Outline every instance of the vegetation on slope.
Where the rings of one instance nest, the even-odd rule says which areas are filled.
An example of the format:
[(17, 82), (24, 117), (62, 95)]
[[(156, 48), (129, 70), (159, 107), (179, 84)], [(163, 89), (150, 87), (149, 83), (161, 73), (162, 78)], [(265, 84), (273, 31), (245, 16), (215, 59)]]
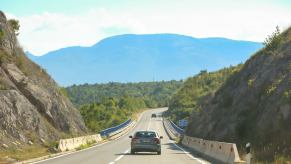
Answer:
[(88, 85), (88, 84), (76, 86), (76, 85), (66, 88), (62, 92), (69, 97), (74, 104), (79, 107), (81, 114), (82, 115), (86, 125), (92, 132), (98, 132), (103, 129), (113, 126), (117, 125), (125, 121), (141, 109), (163, 107), (168, 106), (168, 102), (172, 94), (182, 85), (182, 81), (176, 81), (151, 82), (129, 83), (116, 83), (100, 84)]
[(114, 82), (105, 84), (95, 84), (91, 85), (87, 84), (81, 85), (74, 85), (66, 88), (69, 97), (74, 104), (79, 107), (79, 106), (90, 103), (100, 103), (105, 98), (111, 97), (112, 98), (120, 99), (123, 97), (133, 97), (138, 98), (142, 98), (147, 107), (151, 108), (167, 106), (171, 95), (182, 85), (182, 81), (178, 81), (172, 80), (173, 81), (151, 82), (127, 83), (118, 83)]
[(129, 118), (136, 112), (140, 111), (141, 109), (146, 108), (146, 104), (144, 102), (141, 98), (127, 97), (123, 98), (119, 100), (114, 98), (105, 98), (99, 103), (95, 103), (84, 105), (80, 108), (80, 111), (83, 118), (87, 127), (93, 132), (97, 133), (107, 128), (118, 125), (125, 121)]
[(232, 66), (228, 68), (225, 68), (215, 72), (211, 72), (209, 73), (206, 71), (202, 71), (197, 75), (186, 80), (182, 87), (173, 95), (170, 101), (169, 106), (169, 110), (167, 114), (171, 119), (172, 120), (177, 123), (178, 120), (182, 119), (186, 119), (188, 120), (193, 110), (197, 110), (198, 111), (202, 109), (198, 106), (198, 102), (202, 97), (215, 92), (226, 80), (229, 76), (238, 71), (239, 71), (242, 66), (243, 65), (239, 65), (234, 67)]
[(265, 42), (266, 47), (258, 52), (247, 61), (238, 73), (232, 75), (228, 79), (213, 96), (200, 102), (201, 108), (201, 112), (193, 112), (191, 116), (191, 122), (187, 129), (187, 135), (214, 140), (232, 142), (236, 143), (241, 153), (244, 152), (245, 143), (250, 142), (253, 146), (253, 153), (256, 160), (265, 163), (272, 163), (277, 160), (282, 161), (291, 160), (291, 111), (291, 103), (290, 99), (291, 87), (291, 52), (291, 27), (281, 34), (277, 29)]

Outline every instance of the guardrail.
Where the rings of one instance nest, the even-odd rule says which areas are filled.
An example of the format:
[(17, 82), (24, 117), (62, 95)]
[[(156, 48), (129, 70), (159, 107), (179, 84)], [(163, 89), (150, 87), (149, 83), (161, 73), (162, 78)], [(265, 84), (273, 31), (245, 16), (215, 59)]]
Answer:
[(163, 121), (164, 126), (168, 134), (171, 139), (175, 139), (184, 135), (184, 130), (178, 127), (170, 120), (164, 118)]
[(190, 137), (185, 135), (183, 136), (182, 145), (183, 145), (193, 150), (205, 158), (209, 158), (220, 163), (246, 163), (240, 159), (236, 145), (237, 144), (223, 142), (213, 141), (201, 139), (200, 138)]
[(174, 123), (170, 120), (169, 121), (171, 125), (181, 136), (184, 135), (185, 131), (185, 130), (179, 127)]
[(116, 127), (111, 127), (107, 129), (101, 131), (100, 134), (102, 137), (109, 137), (115, 134), (120, 130), (126, 127), (132, 123), (132, 119), (128, 119), (128, 120), (119, 125), (115, 126)]

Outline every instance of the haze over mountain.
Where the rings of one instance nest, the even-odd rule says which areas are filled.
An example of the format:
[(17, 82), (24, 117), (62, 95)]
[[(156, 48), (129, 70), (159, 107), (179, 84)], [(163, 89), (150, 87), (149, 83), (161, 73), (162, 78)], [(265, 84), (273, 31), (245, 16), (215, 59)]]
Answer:
[(235, 65), (245, 61), (252, 54), (262, 47), (261, 43), (246, 41), (240, 41), (223, 38), (195, 38), (187, 36), (174, 34), (150, 34), (142, 35), (126, 34), (111, 37), (104, 39), (90, 47), (81, 47), (77, 46), (64, 48), (50, 52), (40, 57), (36, 57), (28, 53), (28, 57), (46, 69), (59, 84), (65, 86), (74, 84), (93, 83), (103, 83), (112, 81), (125, 82), (132, 82), (162, 80), (183, 79), (205, 69), (212, 71), (231, 65)]

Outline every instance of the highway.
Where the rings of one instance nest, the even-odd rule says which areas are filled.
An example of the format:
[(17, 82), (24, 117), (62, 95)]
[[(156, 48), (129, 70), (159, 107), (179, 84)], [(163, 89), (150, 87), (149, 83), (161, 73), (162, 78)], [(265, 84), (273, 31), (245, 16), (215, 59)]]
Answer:
[[(208, 162), (196, 157), (188, 152), (183, 148), (175, 144), (167, 135), (163, 126), (162, 118), (151, 118), (151, 113), (160, 113), (168, 109), (166, 108), (159, 108), (146, 111), (141, 116), (135, 127), (125, 135), (117, 139), (103, 144), (97, 145), (91, 148), (70, 154), (38, 162), (34, 162), (41, 164), (187, 164), (210, 163)], [(129, 135), (131, 135), (138, 130), (153, 130), (157, 131), (160, 135), (164, 137), (162, 140), (162, 155), (157, 155), (154, 153), (138, 153), (134, 155), (130, 155), (130, 140)]]

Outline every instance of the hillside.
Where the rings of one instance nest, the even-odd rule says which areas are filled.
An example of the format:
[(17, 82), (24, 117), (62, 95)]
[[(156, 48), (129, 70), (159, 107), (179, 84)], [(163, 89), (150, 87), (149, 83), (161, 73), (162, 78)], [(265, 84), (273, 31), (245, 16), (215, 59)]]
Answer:
[(171, 96), (182, 84), (182, 81), (177, 81), (171, 80), (173, 81), (150, 82), (128, 83), (119, 83), (97, 84), (91, 85), (87, 84), (83, 85), (75, 85), (65, 88), (64, 92), (65, 92), (74, 104), (79, 107), (81, 114), (84, 119), (86, 125), (90, 131), (95, 132), (100, 132), (100, 130), (117, 125), (125, 121), (136, 113), (143, 109), (150, 108), (164, 107), (167, 106)]
[[(16, 32), (11, 23), (7, 21), (4, 13), (0, 11), (0, 121), (0, 162), (2, 157), (7, 155), (12, 152), (12, 155), (16, 155), (17, 153), (22, 151), (22, 157), (25, 153), (21, 149), (29, 145), (31, 142), (36, 145), (53, 142), (61, 137), (84, 134), (86, 130), (86, 128), (79, 112), (65, 96), (61, 93), (59, 88), (53, 79), (40, 67), (29, 60), (20, 47), (15, 34)], [(5, 148), (7, 145), (8, 149)]]
[(262, 47), (260, 43), (245, 41), (240, 41), (221, 38), (195, 38), (187, 36), (174, 34), (153, 34), (141, 35), (125, 34), (104, 39), (90, 47), (69, 47), (50, 52), (40, 57), (35, 57), (28, 53), (30, 58), (48, 71), (57, 82), (63, 86), (88, 83), (92, 84), (97, 83), (106, 83), (114, 81), (123, 82), (129, 82), (173, 80), (174, 79), (179, 80), (188, 77), (205, 69), (212, 71), (220, 69), (230, 65), (235, 65), (245, 61), (252, 54)]
[(76, 106), (80, 106), (85, 104), (96, 103), (102, 103), (103, 99), (112, 98), (119, 100), (125, 97), (140, 98), (147, 107), (151, 108), (168, 106), (168, 102), (172, 94), (182, 85), (182, 81), (178, 81), (172, 80), (173, 81), (150, 82), (128, 83), (118, 83), (98, 84), (88, 85), (90, 84), (80, 85), (75, 85), (65, 88), (68, 96), (71, 100)]
[(280, 157), (290, 158), (291, 137), (291, 63), (291, 27), (280, 35), (269, 39), (265, 48), (255, 54), (246, 62), (241, 70), (230, 77), (217, 92), (200, 103), (201, 110), (194, 110), (191, 117), (191, 123), (187, 130), (187, 134), (193, 136), (214, 140), (222, 141), (235, 142), (241, 150), (247, 142), (251, 142), (254, 148), (256, 160), (265, 161), (270, 161)]
[(177, 123), (178, 120), (185, 119), (189, 120), (190, 115), (194, 109), (196, 110), (200, 110), (199, 104), (199, 100), (205, 96), (210, 94), (214, 94), (215, 92), (228, 78), (230, 76), (241, 69), (242, 65), (237, 65), (239, 66), (233, 67), (225, 68), (218, 71), (209, 73), (206, 71), (202, 71), (197, 75), (187, 79), (183, 84), (181, 88), (172, 96), (169, 102), (169, 109), (166, 114), (171, 118), (171, 120)]

